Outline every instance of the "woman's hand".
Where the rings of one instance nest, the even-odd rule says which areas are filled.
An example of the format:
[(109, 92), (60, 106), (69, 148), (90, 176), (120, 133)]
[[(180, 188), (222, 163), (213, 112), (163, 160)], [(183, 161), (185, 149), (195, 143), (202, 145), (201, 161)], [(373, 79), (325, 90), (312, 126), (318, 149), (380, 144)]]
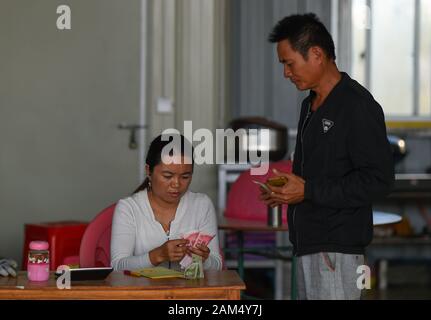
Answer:
[(163, 245), (149, 252), (149, 257), (152, 264), (156, 266), (163, 262), (167, 261), (176, 262), (181, 260), (185, 255), (187, 251), (186, 245), (188, 244), (188, 240), (182, 239), (176, 240), (170, 240), (166, 241)]
[(205, 245), (198, 245), (195, 247), (188, 247), (188, 253), (191, 254), (193, 254), (192, 253), (202, 257), (203, 262), (205, 262), (207, 258), (208, 258), (210, 253), (210, 249)]

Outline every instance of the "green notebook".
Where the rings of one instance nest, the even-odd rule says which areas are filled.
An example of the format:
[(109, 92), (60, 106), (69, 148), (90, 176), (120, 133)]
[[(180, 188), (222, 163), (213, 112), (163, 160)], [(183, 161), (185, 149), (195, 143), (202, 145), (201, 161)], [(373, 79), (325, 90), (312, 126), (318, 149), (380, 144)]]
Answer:
[(144, 277), (153, 278), (151, 279), (170, 278), (184, 278), (184, 276), (183, 272), (181, 272), (163, 267), (155, 267), (151, 268), (145, 268), (131, 271), (130, 274), (133, 276)]

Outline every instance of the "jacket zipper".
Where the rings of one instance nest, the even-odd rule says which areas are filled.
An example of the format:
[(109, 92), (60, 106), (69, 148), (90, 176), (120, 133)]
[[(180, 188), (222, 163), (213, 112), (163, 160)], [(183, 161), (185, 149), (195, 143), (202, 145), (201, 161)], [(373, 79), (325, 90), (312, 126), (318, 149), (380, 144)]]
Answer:
[[(302, 154), (301, 163), (301, 176), (303, 176), (304, 158), (304, 150), (303, 139), (306, 131), (309, 126), (312, 119), (310, 119), (310, 121), (307, 125), (307, 126), (304, 131), (304, 128), (310, 115), (311, 103), (309, 103), (309, 104), (306, 117), (302, 125), (301, 132), (301, 156)], [(293, 225), (295, 225), (296, 208), (298, 208), (295, 206), (293, 214)], [(299, 248), (299, 239), (297, 231), (296, 234), (296, 240), (297, 248)], [(297, 252), (294, 254), (297, 255)]]

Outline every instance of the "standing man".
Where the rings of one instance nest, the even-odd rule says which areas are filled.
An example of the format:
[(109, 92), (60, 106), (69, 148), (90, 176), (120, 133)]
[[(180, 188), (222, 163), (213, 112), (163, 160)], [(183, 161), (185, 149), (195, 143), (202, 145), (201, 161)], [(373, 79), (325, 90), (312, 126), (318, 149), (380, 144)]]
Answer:
[(367, 90), (345, 73), (339, 72), (335, 62), (335, 52), (333, 39), (325, 27), (314, 14), (288, 16), (277, 23), (269, 37), (269, 41), (277, 44), (278, 58), (284, 69), (284, 75), (301, 91), (310, 90), (309, 96), (302, 102), (293, 166), (293, 174), (275, 172), (289, 181), (282, 187), (271, 187), (272, 193), (263, 194), (261, 198), (268, 205), (288, 204), (289, 237), (297, 257), (297, 283), (299, 299), (360, 299), (361, 291), (357, 285), (357, 267), (364, 264), (364, 249), (372, 241), (373, 226), (372, 201), (389, 194), (394, 182), (394, 170), (392, 154), (387, 137), (384, 115), (381, 107)]

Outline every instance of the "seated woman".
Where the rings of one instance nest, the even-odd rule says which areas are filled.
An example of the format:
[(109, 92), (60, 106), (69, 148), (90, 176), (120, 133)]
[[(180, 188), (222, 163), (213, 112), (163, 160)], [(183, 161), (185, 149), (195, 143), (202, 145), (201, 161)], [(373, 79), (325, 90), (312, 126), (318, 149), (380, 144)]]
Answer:
[[(169, 141), (163, 141), (160, 135), (152, 141), (147, 154), (145, 166), (147, 177), (143, 183), (132, 196), (119, 201), (114, 212), (111, 241), (111, 265), (116, 270), (132, 270), (149, 267), (162, 266), (179, 270), (179, 263), (187, 253), (193, 253), (202, 257), (204, 269), (222, 269), (222, 262), (219, 247), (215, 209), (209, 197), (202, 193), (195, 193), (188, 190), (193, 175), (193, 150), (191, 145), (182, 135), (178, 135), (176, 140), (172, 135)], [(187, 240), (182, 239), (182, 235), (193, 230), (200, 231), (210, 235), (215, 235), (208, 245), (195, 248), (189, 248)], [(171, 145), (176, 145), (170, 141), (181, 140), (181, 148), (171, 149), (170, 153), (165, 156), (162, 152), (166, 145), (168, 150)], [(187, 142), (189, 148), (184, 148)], [(186, 152), (191, 149), (191, 154)]]

